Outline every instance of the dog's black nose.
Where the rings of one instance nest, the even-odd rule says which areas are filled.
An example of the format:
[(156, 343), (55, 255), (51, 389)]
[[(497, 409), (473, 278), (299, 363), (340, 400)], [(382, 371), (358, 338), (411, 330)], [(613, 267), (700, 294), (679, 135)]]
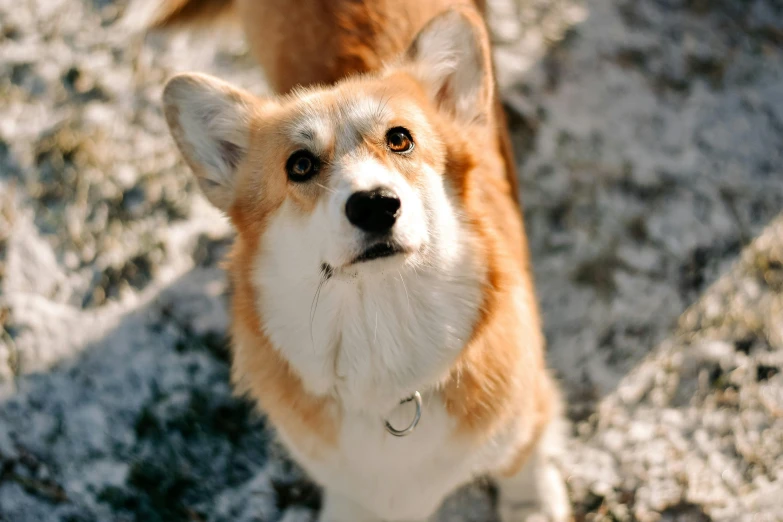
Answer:
[(359, 191), (352, 194), (346, 204), (345, 211), (349, 221), (355, 226), (367, 232), (374, 233), (384, 233), (391, 229), (400, 213), (401, 201), (391, 190), (384, 188), (378, 188), (370, 191)]

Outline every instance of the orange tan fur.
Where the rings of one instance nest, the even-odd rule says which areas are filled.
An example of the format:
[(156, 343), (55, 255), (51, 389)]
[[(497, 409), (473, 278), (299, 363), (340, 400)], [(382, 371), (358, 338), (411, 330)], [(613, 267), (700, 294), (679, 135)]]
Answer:
[[(467, 462), (460, 473), (491, 472), (501, 481), (501, 515), (504, 522), (522, 520), (531, 501), (558, 522), (568, 519), (567, 499), (547, 445), (560, 411), (558, 391), (545, 366), (544, 345), (521, 214), (517, 202), (516, 173), (505, 121), (493, 81), (489, 40), (481, 17), (484, 1), (472, 6), (458, 0), (330, 1), (236, 0), (233, 6), (256, 56), (280, 98), (263, 100), (201, 75), (185, 75), (172, 81), (164, 94), (167, 119), (175, 139), (209, 199), (228, 214), (238, 234), (227, 268), (235, 291), (232, 298), (234, 351), (232, 377), (237, 389), (255, 398), (298, 460), (327, 490), (327, 502), (321, 520), (419, 520), (441, 502), (422, 497), (408, 505), (389, 504), (405, 491), (405, 477), (388, 477), (388, 489), (404, 488), (387, 495), (373, 488), (361, 499), (346, 499), (346, 490), (329, 483), (330, 471), (341, 470), (334, 483), (365, 484), (353, 479), (345, 444), (372, 414), (363, 409), (378, 410), (379, 421), (411, 385), (377, 399), (373, 394), (382, 384), (356, 392), (339, 368), (346, 363), (339, 344), (351, 341), (349, 330), (339, 334), (335, 354), (318, 351), (334, 341), (318, 339), (311, 358), (288, 349), (294, 335), (281, 310), (290, 305), (298, 317), (307, 313), (268, 281), (270, 267), (287, 267), (274, 239), (294, 242), (286, 222), (307, 223), (335, 197), (343, 174), (362, 165), (398, 175), (396, 187), (407, 185), (416, 197), (445, 199), (435, 214), (455, 212), (445, 229), (430, 231), (436, 243), (441, 232), (458, 231), (461, 259), (453, 268), (436, 268), (438, 261), (407, 261), (405, 265), (379, 264), (399, 273), (408, 308), (428, 299), (416, 288), (410, 297), (402, 270), (416, 280), (418, 272), (456, 292), (463, 287), (468, 304), (454, 303), (455, 328), (467, 328), (459, 351), (429, 368), (423, 363), (416, 382), (431, 402), (424, 411), (434, 420), (421, 437), (440, 437), (456, 456), (465, 451), (488, 455), (486, 463)], [(468, 61), (484, 72), (479, 84), (470, 74), (458, 82), (457, 73), (433, 92), (428, 72), (417, 60), (439, 36), (430, 20), (447, 8), (456, 9), (462, 37), (480, 43)], [(317, 155), (324, 171), (313, 183), (292, 182), (281, 167), (305, 146), (295, 140), (294, 126), (308, 123), (305, 134), (325, 133)], [(317, 310), (320, 289), (331, 277), (342, 290), (330, 290), (331, 303), (340, 303), (346, 288), (375, 288), (389, 276), (366, 271), (329, 259), (312, 301)], [(181, 0), (165, 5), (154, 25), (166, 27), (198, 19), (198, 7), (210, 2)], [(389, 151), (387, 129), (410, 128), (416, 149), (407, 157)], [(444, 195), (429, 194), (442, 179), (426, 173), (443, 173)], [(465, 109), (462, 90), (476, 99)], [(358, 404), (353, 392), (366, 394), (366, 404)], [(384, 340), (395, 346), (394, 332), (386, 332)], [(350, 135), (356, 113), (364, 118)], [(310, 311), (310, 333), (313, 337), (314, 312)], [(203, 109), (211, 96), (216, 108)], [(439, 273), (444, 270), (458, 270), (453, 277)], [(315, 327), (328, 333), (328, 325), (316, 323)], [(367, 327), (358, 319), (349, 328)], [(362, 185), (353, 173), (349, 183)], [(423, 250), (451, 247), (425, 245)], [(323, 122), (339, 122), (333, 129)]]
[[(262, 67), (273, 91), (284, 94), (299, 86), (330, 84), (352, 75), (374, 71), (403, 52), (418, 31), (434, 16), (448, 8), (460, 5), (473, 5), (483, 14), (486, 10), (486, 0), (383, 0), (368, 2), (329, 0), (292, 1), (288, 0), (169, 0), (164, 2), (150, 25), (153, 29), (212, 22), (217, 17), (231, 11), (243, 29), (253, 54)], [(517, 201), (518, 177), (504, 112), (498, 96), (495, 111), (498, 142), (512, 196)]]

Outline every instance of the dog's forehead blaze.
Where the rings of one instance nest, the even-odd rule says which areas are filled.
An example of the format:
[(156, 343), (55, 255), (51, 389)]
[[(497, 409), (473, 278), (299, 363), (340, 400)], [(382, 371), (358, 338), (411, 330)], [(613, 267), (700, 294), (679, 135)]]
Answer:
[(348, 145), (359, 137), (366, 137), (382, 132), (395, 125), (421, 127), (426, 127), (426, 100), (410, 81), (406, 81), (402, 74), (381, 79), (374, 78), (345, 81), (330, 89), (303, 93), (290, 99), (286, 109), (285, 133), (292, 141), (322, 150)]
[[(411, 183), (416, 184), (423, 162), (436, 167), (443, 162), (440, 142), (435, 129), (436, 116), (421, 88), (409, 76), (399, 73), (380, 78), (361, 79), (345, 81), (329, 89), (311, 90), (290, 96), (276, 107), (259, 113), (252, 124), (249, 157), (240, 170), (237, 179), (237, 200), (229, 213), (239, 234), (262, 234), (270, 217), (287, 199), (293, 203), (292, 208), (304, 214), (312, 213), (321, 199), (330, 193), (323, 185), (326, 180), (302, 185), (293, 185), (286, 179), (285, 166), (288, 157), (297, 150), (306, 149), (330, 161), (347, 154), (371, 157), (396, 170)], [(415, 139), (426, 144), (417, 151), (416, 161), (392, 162), (389, 154), (381, 145), (387, 130), (399, 126), (409, 128)]]

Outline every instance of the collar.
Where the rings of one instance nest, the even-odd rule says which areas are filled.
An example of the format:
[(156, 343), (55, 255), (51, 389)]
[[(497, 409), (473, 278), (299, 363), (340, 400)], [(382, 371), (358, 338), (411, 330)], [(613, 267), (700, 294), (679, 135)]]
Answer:
[(404, 437), (412, 433), (420, 421), (422, 409), (422, 400), (420, 392), (416, 391), (410, 396), (400, 401), (400, 405), (413, 401), (415, 403), (416, 409), (414, 417), (411, 423), (405, 428), (401, 430), (394, 429), (388, 421), (385, 421), (385, 429), (392, 435), (398, 437)]

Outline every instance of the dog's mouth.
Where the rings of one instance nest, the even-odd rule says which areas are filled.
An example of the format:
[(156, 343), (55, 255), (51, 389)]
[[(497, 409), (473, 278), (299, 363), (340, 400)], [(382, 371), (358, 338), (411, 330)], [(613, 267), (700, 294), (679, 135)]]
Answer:
[(384, 242), (376, 243), (365, 250), (358, 256), (352, 260), (350, 264), (356, 264), (392, 256), (399, 254), (404, 253), (404, 249), (398, 244), (394, 242), (386, 241)]
[(321, 272), (323, 277), (328, 280), (332, 277), (335, 273), (359, 264), (379, 259), (390, 257), (397, 255), (409, 253), (410, 251), (394, 241), (383, 241), (374, 244), (367, 248), (357, 256), (350, 261), (342, 265), (336, 267), (324, 262), (321, 266)]

